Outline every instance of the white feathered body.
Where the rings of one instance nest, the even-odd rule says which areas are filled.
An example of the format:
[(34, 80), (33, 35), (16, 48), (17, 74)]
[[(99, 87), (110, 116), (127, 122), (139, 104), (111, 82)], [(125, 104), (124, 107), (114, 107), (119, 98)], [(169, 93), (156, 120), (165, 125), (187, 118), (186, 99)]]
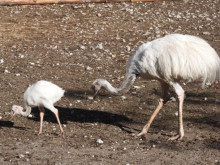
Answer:
[(203, 88), (206, 82), (212, 83), (219, 77), (220, 73), (220, 59), (215, 50), (205, 41), (201, 38), (189, 35), (176, 34), (172, 34), (166, 36), (141, 45), (130, 59), (127, 65), (126, 75), (130, 75), (135, 74), (147, 79), (155, 79), (162, 80), (168, 83), (171, 82), (178, 82), (181, 80), (188, 82), (199, 80), (203, 82), (202, 84)]
[(24, 103), (29, 106), (33, 107), (38, 106), (43, 106), (42, 104), (46, 102), (51, 103), (53, 104), (61, 99), (61, 97), (63, 97), (65, 91), (63, 89), (56, 85), (50, 82), (42, 80), (39, 81), (27, 88), (27, 89), (24, 94)]

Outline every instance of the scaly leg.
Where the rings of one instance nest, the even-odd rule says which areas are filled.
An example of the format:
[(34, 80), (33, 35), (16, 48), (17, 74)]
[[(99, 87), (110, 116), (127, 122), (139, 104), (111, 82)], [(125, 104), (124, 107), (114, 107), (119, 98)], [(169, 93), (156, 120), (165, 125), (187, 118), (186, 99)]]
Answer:
[(61, 133), (64, 135), (64, 131), (60, 122), (58, 111), (53, 105), (53, 103), (52, 105), (49, 101), (45, 101), (43, 105), (44, 105), (44, 107), (50, 110), (54, 113), (60, 128)]
[(177, 140), (182, 140), (182, 139), (184, 136), (183, 121), (182, 114), (183, 108), (184, 94), (178, 97), (179, 101), (179, 107), (178, 116), (178, 120), (179, 134), (168, 139), (169, 140), (175, 140), (179, 139)]
[(151, 124), (155, 117), (163, 106), (164, 104), (164, 100), (162, 99), (160, 99), (159, 104), (155, 110), (154, 111), (146, 125), (144, 126), (142, 130), (137, 136), (141, 136), (147, 133), (148, 129), (149, 129)]
[(56, 118), (60, 128), (62, 134), (64, 135), (64, 131), (60, 122), (59, 115), (58, 114), (58, 110), (55, 114)]
[(178, 124), (179, 130), (179, 134), (168, 139), (169, 140), (182, 140), (182, 139), (184, 136), (183, 121), (182, 115), (183, 109), (184, 95), (184, 91), (181, 86), (177, 83), (175, 83), (171, 85), (173, 86), (175, 91), (178, 96), (179, 102), (178, 117)]
[(147, 133), (148, 129), (149, 129), (152, 122), (160, 110), (163, 106), (169, 99), (169, 95), (168, 93), (169, 89), (169, 85), (163, 82), (161, 82), (162, 96), (162, 97), (159, 101), (159, 105), (157, 107), (154, 111), (146, 125), (144, 126), (142, 130), (137, 136), (141, 136)]
[(40, 113), (40, 127), (38, 135), (42, 134), (42, 129), (44, 116), (44, 111), (45, 111), (43, 107), (39, 107)]

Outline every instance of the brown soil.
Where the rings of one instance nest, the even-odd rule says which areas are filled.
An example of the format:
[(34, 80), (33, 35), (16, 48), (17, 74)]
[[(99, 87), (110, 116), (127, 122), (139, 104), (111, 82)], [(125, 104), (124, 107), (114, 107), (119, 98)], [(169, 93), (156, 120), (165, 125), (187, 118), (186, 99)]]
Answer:
[[(97, 78), (104, 78), (108, 80), (115, 86), (120, 86), (125, 72), (126, 62), (140, 44), (171, 33), (177, 33), (190, 34), (202, 37), (210, 43), (220, 55), (220, 5), (219, 0), (191, 0), (187, 3), (179, 2), (119, 3), (91, 4), (44, 5), (34, 6), (0, 6), (0, 13), (0, 101), (0, 164), (86, 164), (118, 164), (122, 165), (169, 164), (220, 164), (220, 85), (218, 81), (207, 89), (197, 89), (199, 84), (189, 84), (183, 86), (186, 92), (186, 98), (184, 104), (184, 122), (185, 136), (182, 141), (167, 141), (169, 137), (177, 132), (178, 125), (177, 112), (177, 102), (172, 102), (166, 105), (153, 122), (149, 133), (143, 138), (137, 138), (131, 135), (140, 132), (158, 103), (160, 92), (159, 84), (155, 81), (146, 81), (138, 78), (134, 85), (141, 88), (132, 88), (124, 97), (118, 96), (111, 96), (104, 92), (99, 95), (95, 101), (89, 99), (92, 94), (90, 88), (93, 81)], [(39, 122), (39, 112), (37, 108), (32, 109), (32, 117), (27, 117), (18, 116), (11, 120), (8, 112), (13, 104), (23, 105), (23, 93), (28, 86), (41, 79), (50, 81), (64, 88), (68, 92), (56, 105), (59, 110), (61, 121), (64, 127), (65, 138), (59, 135), (59, 128), (54, 116), (50, 111), (46, 111), (42, 135), (38, 136)], [(104, 143), (98, 143), (97, 139), (101, 139)]]

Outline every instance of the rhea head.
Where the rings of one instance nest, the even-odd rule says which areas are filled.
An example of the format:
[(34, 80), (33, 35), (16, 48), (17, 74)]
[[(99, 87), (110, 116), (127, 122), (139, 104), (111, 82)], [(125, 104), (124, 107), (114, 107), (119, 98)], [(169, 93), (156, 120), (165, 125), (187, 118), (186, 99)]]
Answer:
[(23, 107), (22, 107), (18, 105), (12, 105), (11, 112), (11, 117), (13, 118), (15, 115), (20, 114), (21, 114), (22, 110), (23, 112)]
[(93, 89), (94, 94), (93, 98), (95, 99), (98, 93), (101, 89), (105, 88), (106, 83), (107, 81), (103, 79), (96, 79), (93, 83), (91, 89), (92, 87), (92, 91)]

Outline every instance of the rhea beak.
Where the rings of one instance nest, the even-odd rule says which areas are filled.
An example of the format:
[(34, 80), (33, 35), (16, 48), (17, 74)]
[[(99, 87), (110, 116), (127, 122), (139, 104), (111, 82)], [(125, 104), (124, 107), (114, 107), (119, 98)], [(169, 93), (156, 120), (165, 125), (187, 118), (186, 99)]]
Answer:
[(94, 101), (96, 97), (99, 91), (100, 90), (97, 90), (94, 95), (93, 98)]
[(94, 101), (97, 95), (99, 90), (95, 90), (95, 86), (92, 86), (91, 88), (94, 94), (93, 97), (93, 99)]

